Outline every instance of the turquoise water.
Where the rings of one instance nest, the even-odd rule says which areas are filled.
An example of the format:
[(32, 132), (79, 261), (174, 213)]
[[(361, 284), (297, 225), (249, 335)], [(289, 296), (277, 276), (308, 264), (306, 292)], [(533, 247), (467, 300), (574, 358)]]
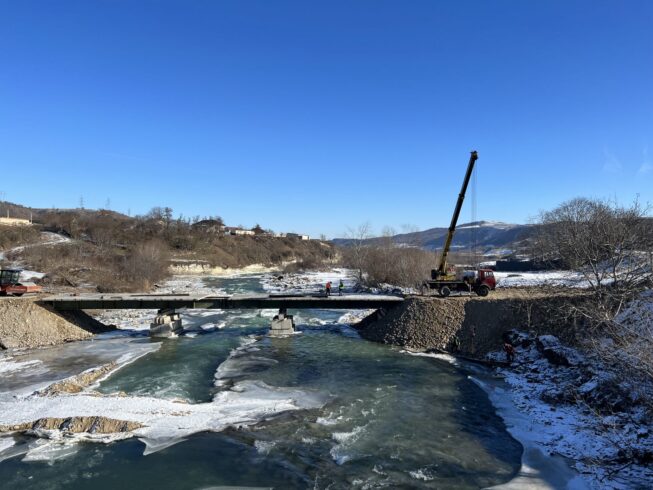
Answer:
[[(99, 390), (105, 393), (123, 392), (128, 396), (150, 396), (182, 399), (195, 403), (211, 401), (216, 393), (242, 381), (254, 381), (323, 395), (327, 401), (321, 408), (280, 413), (251, 426), (216, 433), (202, 432), (155, 453), (143, 456), (144, 444), (136, 439), (107, 444), (83, 443), (77, 451), (53, 463), (23, 462), (19, 456), (0, 462), (0, 480), (2, 489), (55, 488), (123, 488), (192, 489), (231, 486), (274, 488), (480, 488), (508, 481), (520, 466), (521, 447), (508, 433), (482, 390), (469, 380), (464, 370), (437, 359), (407, 355), (398, 349), (361, 340), (348, 326), (336, 323), (342, 312), (314, 310), (299, 312), (301, 334), (282, 339), (265, 338), (270, 312), (195, 313), (184, 318), (185, 325), (222, 324), (221, 328), (205, 331), (200, 328), (193, 336), (155, 341), (162, 344), (159, 350), (126, 366), (101, 383)], [(231, 292), (260, 291), (258, 277), (210, 280), (210, 284)]]

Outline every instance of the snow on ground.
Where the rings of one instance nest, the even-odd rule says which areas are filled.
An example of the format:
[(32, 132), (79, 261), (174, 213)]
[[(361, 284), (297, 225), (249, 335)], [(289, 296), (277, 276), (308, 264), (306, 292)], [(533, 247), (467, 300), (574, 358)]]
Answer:
[[(157, 310), (145, 310), (132, 309), (130, 310), (106, 310), (93, 316), (99, 321), (108, 325), (114, 325), (119, 329), (144, 331), (149, 330), (150, 325), (157, 313)], [(156, 294), (193, 294), (208, 295), (226, 295), (225, 291), (219, 288), (207, 286), (201, 275), (176, 275), (167, 280), (156, 290)], [(198, 310), (185, 310), (183, 321), (185, 330), (196, 330), (206, 323), (201, 321), (202, 317), (219, 315), (220, 311)], [(218, 324), (213, 326), (220, 328)]]
[[(538, 453), (564, 456), (569, 459), (592, 488), (611, 489), (650, 488), (645, 483), (653, 481), (653, 469), (646, 464), (653, 454), (653, 426), (645, 408), (637, 403), (636, 387), (617, 372), (613, 372), (598, 359), (564, 346), (554, 336), (542, 336), (535, 339), (530, 335), (522, 333), (516, 337), (516, 359), (511, 368), (497, 369), (504, 382), (472, 376), (473, 380), (485, 389), (507, 424), (508, 430), (526, 447), (524, 464), (528, 465), (527, 454), (537, 457)], [(488, 357), (504, 360), (504, 353), (496, 352)], [(570, 484), (576, 480), (571, 480), (567, 488), (577, 488)], [(545, 349), (552, 349), (555, 354), (547, 353)]]
[(357, 281), (355, 271), (343, 268), (334, 268), (326, 271), (316, 271), (297, 273), (273, 273), (263, 276), (262, 284), (264, 289), (269, 292), (276, 293), (319, 293), (324, 291), (326, 283), (330, 281), (332, 285), (332, 293), (338, 294), (338, 286), (341, 279), (345, 287), (344, 293), (349, 293), (354, 291)]
[(35, 246), (42, 246), (53, 245), (70, 242), (71, 239), (63, 235), (51, 232), (41, 232), (40, 237), (40, 241), (38, 242), (16, 247), (13, 248), (0, 253), (0, 260), (3, 260), (6, 254), (16, 253)]
[[(61, 244), (71, 242), (71, 239), (65, 236), (51, 232), (41, 232), (41, 241), (31, 244), (15, 247), (3, 252), (0, 251), (0, 261), (5, 260), (5, 255), (21, 252), (27, 248), (38, 246), (44, 246)], [(45, 274), (45, 273), (23, 269), (20, 276), (20, 281), (28, 281), (42, 278)], [(17, 261), (7, 264), (11, 267), (22, 267), (21, 262)]]
[(589, 287), (588, 281), (579, 273), (568, 271), (544, 271), (540, 272), (494, 272), (497, 282), (497, 288), (537, 286), (547, 285), (552, 286), (581, 287)]
[(653, 338), (653, 290), (649, 289), (641, 293), (639, 298), (628, 304), (616, 317), (615, 321), (624, 328), (635, 331), (640, 334), (648, 334), (648, 338)]

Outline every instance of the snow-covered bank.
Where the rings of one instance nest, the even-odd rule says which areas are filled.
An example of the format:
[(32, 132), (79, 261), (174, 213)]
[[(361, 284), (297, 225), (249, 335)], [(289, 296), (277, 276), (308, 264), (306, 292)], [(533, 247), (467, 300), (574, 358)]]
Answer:
[(332, 288), (332, 294), (338, 294), (338, 287), (341, 280), (343, 281), (344, 289), (343, 293), (349, 293), (353, 291), (357, 283), (355, 271), (343, 268), (334, 268), (329, 270), (319, 271), (310, 271), (299, 273), (288, 273), (266, 274), (262, 280), (263, 287), (267, 291), (276, 293), (280, 292), (287, 293), (314, 293), (323, 292), (327, 282), (331, 282)]
[[(473, 377), (487, 392), (513, 435), (524, 444), (525, 453), (557, 455), (567, 458), (592, 488), (626, 489), (631, 488), (649, 488), (646, 483), (653, 481), (653, 425), (646, 407), (637, 396), (638, 388), (599, 359), (562, 345), (554, 336), (535, 336), (514, 332), (511, 337), (517, 355), (511, 367), (498, 369), (498, 374), (505, 380), (505, 385), (494, 380)], [(497, 352), (488, 357), (504, 359), (505, 354)], [(569, 488), (578, 488), (570, 485), (577, 480), (571, 479)]]
[(589, 284), (581, 274), (576, 272), (564, 271), (517, 272), (495, 272), (494, 274), (497, 280), (497, 288), (523, 287), (544, 286), (557, 286), (587, 288)]

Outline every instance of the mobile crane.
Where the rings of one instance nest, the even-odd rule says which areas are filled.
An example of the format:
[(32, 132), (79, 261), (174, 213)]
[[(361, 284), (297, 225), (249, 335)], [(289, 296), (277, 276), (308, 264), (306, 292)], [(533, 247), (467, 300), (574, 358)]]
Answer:
[(453, 291), (474, 292), (479, 296), (487, 296), (496, 286), (496, 279), (492, 270), (488, 269), (479, 269), (475, 271), (464, 271), (461, 277), (457, 276), (455, 270), (447, 269), (447, 258), (467, 189), (478, 155), (477, 151), (472, 151), (462, 186), (453, 214), (444, 246), (442, 251), (438, 268), (431, 271), (431, 280), (424, 281), (421, 288), (422, 295), (430, 295), (435, 289), (441, 297), (447, 297)]

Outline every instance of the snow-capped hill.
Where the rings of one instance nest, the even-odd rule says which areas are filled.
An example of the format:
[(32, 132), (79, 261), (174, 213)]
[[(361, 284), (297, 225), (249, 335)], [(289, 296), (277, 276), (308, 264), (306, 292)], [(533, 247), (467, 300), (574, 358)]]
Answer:
[[(487, 251), (500, 250), (506, 251), (506, 255), (518, 248), (518, 243), (527, 238), (532, 233), (533, 227), (529, 225), (513, 224), (495, 221), (475, 221), (477, 222), (464, 223), (457, 226), (452, 245), (452, 250), (468, 250), (475, 246), (478, 252), (483, 253)], [(397, 246), (404, 246), (419, 247), (429, 250), (438, 250), (443, 247), (448, 231), (447, 227), (438, 227), (417, 232), (394, 235), (392, 239)], [(334, 239), (335, 244), (347, 246), (352, 240), (344, 239)], [(372, 244), (380, 239), (372, 238), (367, 241)]]
[(525, 226), (526, 225), (513, 224), (497, 221), (477, 221), (457, 226), (456, 230), (488, 227), (503, 230), (507, 230), (519, 227)]

